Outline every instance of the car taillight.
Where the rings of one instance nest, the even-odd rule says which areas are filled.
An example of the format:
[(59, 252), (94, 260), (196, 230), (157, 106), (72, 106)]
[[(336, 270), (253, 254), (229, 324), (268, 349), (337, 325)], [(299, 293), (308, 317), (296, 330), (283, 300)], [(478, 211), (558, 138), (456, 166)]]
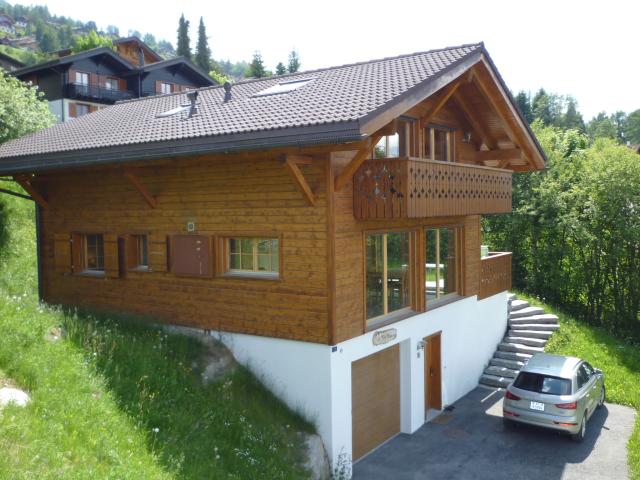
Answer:
[(522, 399), (509, 391), (507, 390), (505, 394), (505, 398), (511, 400), (518, 401)]
[(575, 402), (556, 404), (555, 406), (558, 408), (562, 409), (573, 410), (577, 409), (577, 402), (573, 401)]

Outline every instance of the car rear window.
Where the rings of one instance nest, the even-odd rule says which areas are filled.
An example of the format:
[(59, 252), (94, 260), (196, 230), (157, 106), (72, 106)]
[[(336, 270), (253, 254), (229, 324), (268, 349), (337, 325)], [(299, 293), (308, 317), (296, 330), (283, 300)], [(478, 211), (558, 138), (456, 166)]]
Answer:
[(524, 390), (545, 394), (554, 395), (567, 395), (571, 394), (571, 381), (567, 379), (529, 372), (521, 372), (513, 383), (514, 387)]

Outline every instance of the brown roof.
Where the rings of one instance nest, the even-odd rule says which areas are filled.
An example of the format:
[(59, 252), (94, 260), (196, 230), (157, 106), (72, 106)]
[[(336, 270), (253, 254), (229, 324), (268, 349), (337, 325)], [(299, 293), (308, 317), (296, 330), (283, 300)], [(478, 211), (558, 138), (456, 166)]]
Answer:
[[(32, 171), (72, 164), (79, 165), (208, 152), (264, 148), (276, 146), (333, 143), (359, 140), (368, 134), (360, 128), (367, 120), (391, 107), (452, 70), (477, 62), (485, 51), (482, 43), (448, 48), (293, 74), (239, 82), (232, 87), (231, 100), (225, 102), (225, 93), (222, 87), (199, 88), (198, 113), (189, 119), (185, 112), (163, 118), (158, 115), (186, 104), (188, 100), (184, 93), (165, 95), (123, 102), (96, 112), (7, 143), (0, 146), (0, 172)], [(276, 84), (311, 78), (309, 83), (289, 93), (261, 96), (254, 95)]]

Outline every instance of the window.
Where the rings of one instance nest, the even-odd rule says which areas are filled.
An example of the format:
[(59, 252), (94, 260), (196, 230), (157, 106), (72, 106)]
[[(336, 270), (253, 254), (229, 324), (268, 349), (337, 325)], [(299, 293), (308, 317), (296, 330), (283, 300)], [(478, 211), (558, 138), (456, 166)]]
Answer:
[(88, 86), (89, 84), (89, 74), (84, 72), (80, 72), (76, 71), (75, 74), (75, 83), (79, 85)]
[(82, 237), (83, 242), (82, 259), (83, 270), (90, 272), (104, 272), (104, 239), (102, 234), (87, 234)]
[(259, 273), (278, 274), (279, 270), (279, 240), (275, 238), (248, 238), (239, 237), (237, 238), (228, 238), (228, 271), (240, 273), (246, 272)]
[(425, 156), (431, 160), (446, 161), (453, 161), (453, 151), (452, 149), (453, 141), (452, 141), (454, 132), (450, 129), (441, 127), (432, 126), (425, 128), (424, 136), (424, 148)]
[(459, 271), (458, 267), (457, 240), (457, 229), (453, 228), (436, 228), (425, 230), (426, 251), (425, 258), (425, 294), (427, 306), (432, 302), (457, 294), (458, 288), (458, 279)]
[(516, 388), (533, 392), (554, 395), (567, 395), (571, 394), (571, 381), (568, 379), (556, 377), (530, 372), (521, 372), (515, 380), (513, 384)]
[(590, 376), (584, 364), (582, 364), (579, 368), (577, 372), (577, 387), (579, 391), (584, 385), (585, 385), (589, 382)]
[(267, 88), (254, 94), (253, 96), (256, 97), (279, 94), (288, 93), (296, 90), (304, 86), (313, 81), (313, 78), (308, 78), (306, 79), (300, 79), (282, 82)]
[(148, 239), (147, 235), (142, 235), (138, 234), (136, 235), (131, 235), (129, 239), (127, 255), (128, 255), (127, 262), (128, 269), (137, 269), (141, 270), (148, 269), (149, 265), (148, 258)]
[(170, 83), (161, 82), (160, 85), (160, 93), (164, 94), (168, 94), (172, 93), (172, 89), (173, 85)]
[(377, 159), (384, 158), (392, 158), (414, 156), (416, 155), (415, 140), (415, 120), (408, 117), (398, 120), (397, 132), (392, 135), (388, 135), (381, 138), (374, 148), (373, 157)]
[(366, 235), (365, 241), (366, 255), (366, 317), (368, 322), (372, 319), (409, 307), (411, 302), (410, 269), (409, 263), (410, 253), (410, 232), (390, 232), (388, 233)]
[(108, 90), (117, 90), (119, 89), (118, 80), (119, 79), (113, 78), (107, 78), (105, 81), (105, 88)]
[(90, 114), (90, 106), (86, 104), (76, 103), (75, 106), (75, 115), (71, 116), (78, 117), (88, 114), (89, 112)]

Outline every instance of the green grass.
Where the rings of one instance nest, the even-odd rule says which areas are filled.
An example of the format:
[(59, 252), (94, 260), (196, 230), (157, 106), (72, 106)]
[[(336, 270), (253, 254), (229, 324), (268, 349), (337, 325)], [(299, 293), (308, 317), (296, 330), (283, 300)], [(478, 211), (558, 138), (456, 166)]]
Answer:
[[(313, 431), (312, 427), (275, 398), (244, 368), (217, 382), (203, 386), (199, 361), (204, 347), (194, 339), (168, 334), (152, 325), (129, 318), (71, 312), (38, 304), (36, 297), (33, 218), (33, 206), (26, 201), (0, 196), (0, 224), (3, 216), (8, 220), (8, 235), (0, 250), (0, 376), (27, 390), (33, 401), (25, 408), (7, 406), (0, 417), (0, 479), (221, 479), (304, 478), (306, 473), (299, 468), (301, 446), (297, 431)], [(52, 342), (45, 339), (52, 327), (62, 327), (66, 333), (62, 340)]]
[[(640, 412), (640, 345), (634, 344), (630, 341), (624, 341), (616, 338), (601, 328), (580, 322), (558, 309), (546, 304), (538, 299), (518, 293), (518, 297), (528, 301), (532, 304), (544, 307), (547, 312), (558, 315), (561, 327), (551, 338), (545, 349), (547, 352), (575, 356), (586, 360), (596, 367), (601, 369), (605, 374), (608, 402), (631, 406)], [(637, 418), (633, 434), (628, 444), (628, 458), (632, 480), (640, 480), (640, 414)]]

